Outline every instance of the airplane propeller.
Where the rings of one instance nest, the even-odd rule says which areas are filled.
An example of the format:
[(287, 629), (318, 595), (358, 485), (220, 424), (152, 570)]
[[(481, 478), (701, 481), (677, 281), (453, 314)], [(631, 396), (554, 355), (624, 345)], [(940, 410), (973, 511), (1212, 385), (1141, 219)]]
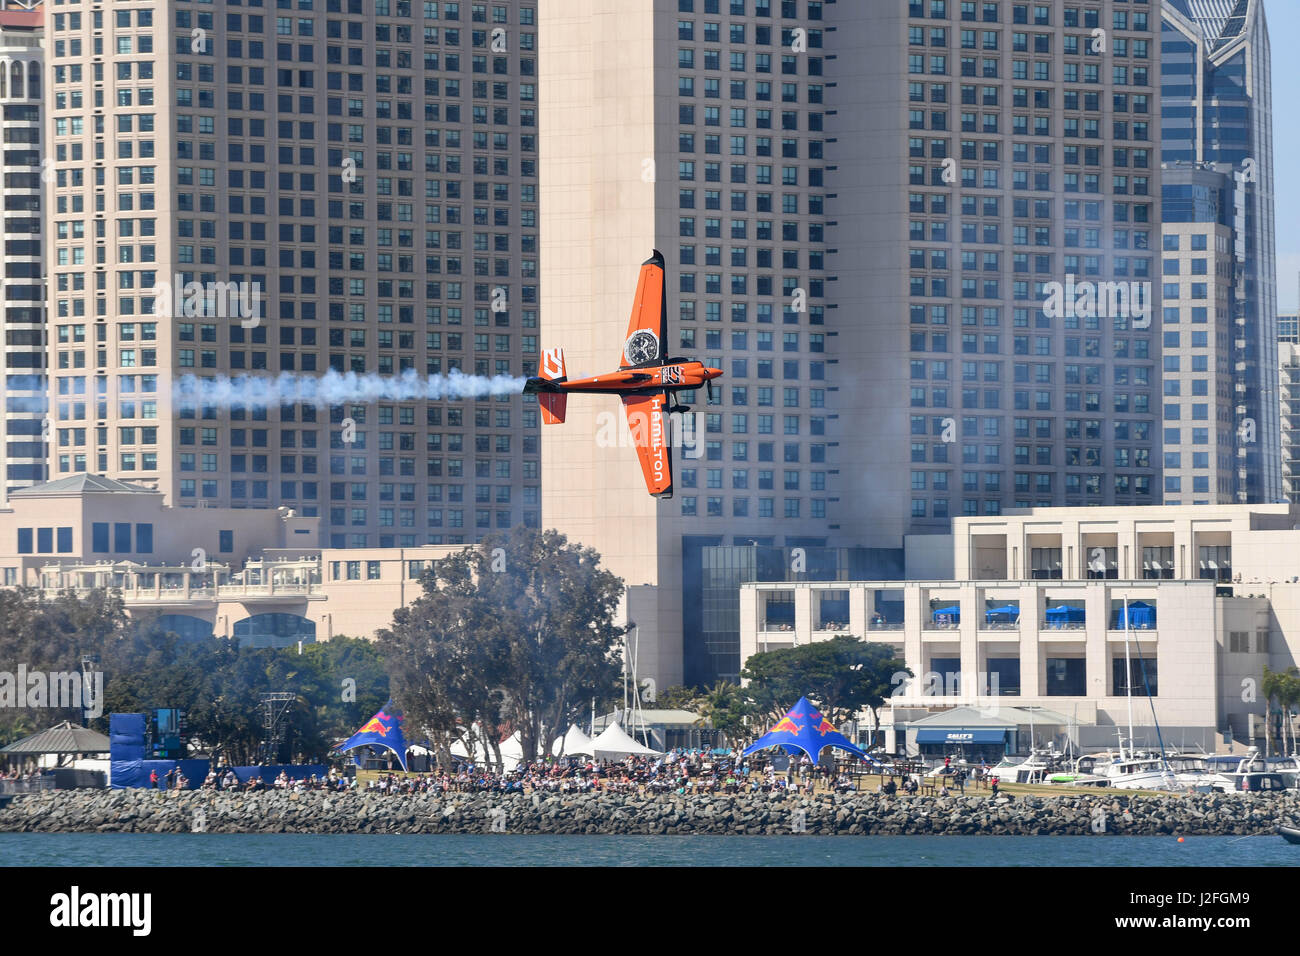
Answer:
[(711, 405), (714, 401), (715, 393), (714, 382), (710, 379), (706, 381), (706, 392), (708, 401)]

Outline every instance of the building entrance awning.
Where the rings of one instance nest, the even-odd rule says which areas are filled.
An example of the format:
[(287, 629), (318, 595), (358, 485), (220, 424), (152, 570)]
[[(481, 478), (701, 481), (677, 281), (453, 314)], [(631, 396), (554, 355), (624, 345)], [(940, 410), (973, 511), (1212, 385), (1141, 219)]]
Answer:
[(927, 728), (918, 730), (916, 739), (918, 744), (1001, 744), (1005, 742), (1006, 730), (982, 728), (962, 729), (943, 729)]

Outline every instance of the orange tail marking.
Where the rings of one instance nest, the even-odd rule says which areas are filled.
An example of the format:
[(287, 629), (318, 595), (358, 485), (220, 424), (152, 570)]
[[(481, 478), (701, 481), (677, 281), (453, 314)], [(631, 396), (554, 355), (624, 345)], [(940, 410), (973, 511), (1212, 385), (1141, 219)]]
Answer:
[[(564, 393), (542, 392), (538, 396), (544, 424), (559, 424), (565, 421), (568, 395)], [(562, 347), (543, 351), (539, 361), (539, 377), (551, 380), (562, 381), (568, 377)]]

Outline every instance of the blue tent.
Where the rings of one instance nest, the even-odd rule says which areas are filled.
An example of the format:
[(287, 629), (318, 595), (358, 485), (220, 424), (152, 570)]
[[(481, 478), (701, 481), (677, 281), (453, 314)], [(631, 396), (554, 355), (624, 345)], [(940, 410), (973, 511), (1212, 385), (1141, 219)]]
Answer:
[(1126, 622), (1124, 607), (1121, 605), (1117, 611), (1115, 629), (1125, 629), (1129, 627), (1136, 629), (1147, 629), (1154, 628), (1156, 623), (1156, 607), (1146, 602), (1140, 601), (1128, 602), (1128, 614)]
[(748, 756), (756, 751), (779, 746), (792, 754), (799, 750), (806, 753), (816, 763), (823, 749), (827, 747), (838, 747), (872, 763), (876, 762), (837, 731), (829, 721), (813, 707), (806, 697), (802, 697), (794, 707), (764, 735), (747, 748), (741, 756)]
[(1085, 609), (1073, 606), (1062, 605), (1054, 608), (1050, 608), (1045, 611), (1046, 622), (1049, 628), (1062, 628), (1067, 623), (1083, 623), (1086, 618)]
[(1019, 607), (1008, 605), (986, 611), (986, 623), (1014, 623), (1019, 619), (1020, 613)]
[[(400, 725), (403, 716), (394, 708), (391, 697), (387, 704), (368, 721), (351, 737), (335, 749), (341, 753), (364, 746), (372, 746), (389, 750), (395, 754), (404, 771), (407, 770), (406, 755), (407, 746)], [(357, 757), (357, 764), (361, 765), (361, 758)]]
[(948, 607), (936, 609), (933, 613), (933, 618), (935, 622), (960, 623), (960, 605), (954, 605)]

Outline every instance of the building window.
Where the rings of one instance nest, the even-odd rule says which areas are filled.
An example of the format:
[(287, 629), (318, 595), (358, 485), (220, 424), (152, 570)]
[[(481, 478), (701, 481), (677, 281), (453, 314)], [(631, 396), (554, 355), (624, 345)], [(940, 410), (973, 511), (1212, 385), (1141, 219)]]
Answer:
[(1199, 578), (1221, 581), (1230, 581), (1232, 576), (1231, 563), (1231, 546), (1200, 546), (1199, 551)]
[(1146, 695), (1149, 690), (1150, 696), (1158, 696), (1156, 660), (1149, 658), (1129, 658), (1128, 681), (1125, 680), (1125, 657), (1117, 657), (1112, 660), (1113, 670), (1113, 685), (1112, 696), (1125, 697), (1131, 695)]
[(1036, 579), (1060, 579), (1062, 575), (1062, 553), (1060, 548), (1032, 548), (1031, 553), (1031, 578)]
[(1166, 547), (1143, 547), (1143, 579), (1172, 579), (1174, 575), (1173, 554), (1173, 546)]
[(1046, 679), (1045, 688), (1047, 696), (1084, 696), (1086, 692), (1086, 663), (1084, 658), (1049, 658), (1045, 660), (1046, 670)]

